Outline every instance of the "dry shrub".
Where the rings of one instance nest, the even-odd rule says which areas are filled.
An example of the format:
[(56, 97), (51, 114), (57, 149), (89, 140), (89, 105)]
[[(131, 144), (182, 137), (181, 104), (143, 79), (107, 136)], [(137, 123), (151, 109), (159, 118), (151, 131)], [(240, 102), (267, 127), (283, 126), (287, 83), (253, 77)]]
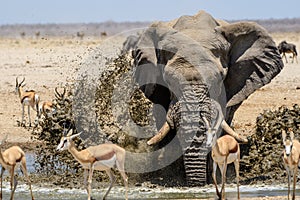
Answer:
[[(68, 88), (65, 97), (62, 99), (56, 97), (53, 101), (58, 112), (52, 116), (46, 116), (40, 123), (39, 128), (35, 129), (33, 133), (36, 139), (44, 143), (38, 144), (36, 152), (36, 170), (39, 174), (52, 177), (53, 184), (69, 187), (79, 187), (82, 185), (83, 173), (81, 166), (67, 150), (60, 153), (56, 152), (56, 148), (63, 133), (65, 127), (72, 127), (74, 133), (83, 131), (80, 139), (75, 140), (77, 146), (79, 150), (84, 149), (86, 146), (95, 145), (107, 142), (111, 142), (123, 147), (128, 151), (139, 152), (149, 151), (150, 147), (146, 146), (146, 140), (137, 138), (129, 135), (127, 131), (122, 129), (127, 122), (132, 119), (137, 124), (141, 126), (149, 125), (149, 115), (151, 104), (137, 87), (133, 90), (127, 87), (132, 81), (131, 76), (122, 76), (132, 69), (131, 59), (125, 55), (121, 55), (114, 59), (107, 59), (106, 68), (97, 81), (92, 83), (87, 83), (90, 81), (86, 75), (82, 75), (76, 82), (76, 83)], [(116, 98), (121, 100), (115, 103), (117, 107), (120, 107), (119, 114), (120, 119), (116, 119), (113, 114), (112, 98), (115, 87), (122, 92)], [(85, 91), (89, 89), (88, 84), (97, 84), (96, 94), (90, 95), (96, 91)], [(97, 172), (94, 176), (101, 180), (107, 179), (107, 175), (105, 175), (101, 172)], [(124, 103), (122, 97), (127, 92), (130, 98)], [(96, 121), (90, 120), (95, 113), (97, 117)], [(95, 104), (95, 108), (91, 108), (91, 102)], [(126, 104), (127, 106), (121, 106)]]
[(269, 110), (265, 111), (257, 117), (256, 126), (256, 133), (251, 136), (250, 143), (247, 147), (249, 151), (241, 158), (241, 175), (246, 182), (254, 182), (258, 180), (263, 180), (267, 182), (271, 182), (278, 181), (282, 182), (286, 178), (286, 174), (282, 159), (282, 153), (284, 149), (282, 139), (282, 129), (288, 132), (288, 128), (292, 128), (295, 134), (296, 139), (299, 136), (300, 132), (299, 128), (300, 124), (300, 110), (299, 105), (296, 104), (291, 108), (284, 106), (279, 107), (278, 109), (273, 111)]

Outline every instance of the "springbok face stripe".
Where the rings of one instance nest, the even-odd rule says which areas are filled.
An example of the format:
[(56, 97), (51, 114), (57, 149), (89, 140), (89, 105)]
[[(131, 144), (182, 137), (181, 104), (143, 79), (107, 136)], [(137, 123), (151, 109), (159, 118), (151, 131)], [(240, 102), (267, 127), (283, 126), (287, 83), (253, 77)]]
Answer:
[(57, 151), (62, 151), (67, 149), (68, 147), (69, 142), (67, 138), (63, 137), (57, 147)]
[(285, 142), (285, 152), (288, 157), (291, 153), (293, 145), (291, 141), (289, 141), (289, 140)]

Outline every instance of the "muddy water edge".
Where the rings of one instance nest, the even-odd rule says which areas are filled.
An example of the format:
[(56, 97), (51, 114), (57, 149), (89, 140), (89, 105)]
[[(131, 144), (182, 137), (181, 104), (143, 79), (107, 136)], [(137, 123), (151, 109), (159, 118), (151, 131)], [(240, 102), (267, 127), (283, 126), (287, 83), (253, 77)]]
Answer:
[[(73, 184), (68, 183), (66, 187), (62, 184), (57, 184), (56, 180), (60, 180), (59, 174), (49, 176), (36, 173), (34, 165), (36, 156), (32, 151), (27, 151), (26, 156), (28, 169), (33, 186), (34, 198), (43, 200), (50, 199), (86, 199), (86, 192), (83, 185), (83, 177), (78, 179), (82, 181), (80, 181)], [(165, 187), (147, 182), (137, 185), (130, 185), (129, 190), (129, 198), (132, 199), (215, 199), (215, 189), (213, 185), (208, 185), (204, 187)], [(266, 184), (263, 182), (259, 182), (255, 184), (245, 185), (240, 185), (241, 199), (282, 199), (287, 197), (287, 183), (282, 183)], [(108, 180), (100, 180), (94, 176), (92, 195), (94, 199), (101, 199), (108, 186)], [(15, 194), (15, 199), (30, 199), (30, 195), (28, 190), (28, 186), (25, 181), (21, 173), (18, 173), (19, 184)], [(125, 190), (121, 182), (119, 182), (113, 188), (110, 193), (108, 199), (124, 199)], [(226, 194), (228, 199), (237, 199), (236, 185), (232, 183), (226, 185)], [(8, 200), (10, 193), (9, 177), (7, 173), (4, 173), (5, 179), (3, 187), (3, 198)], [(295, 193), (300, 194), (299, 189)], [(295, 198), (300, 198), (299, 195)]]

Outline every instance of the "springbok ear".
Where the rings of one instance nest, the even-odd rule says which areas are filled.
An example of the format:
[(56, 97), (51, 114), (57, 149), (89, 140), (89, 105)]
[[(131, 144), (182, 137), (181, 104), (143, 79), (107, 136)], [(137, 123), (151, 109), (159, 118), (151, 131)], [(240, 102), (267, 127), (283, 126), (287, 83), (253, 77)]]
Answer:
[(284, 130), (282, 130), (282, 137), (284, 143), (286, 139), (286, 131)]
[(80, 132), (76, 134), (71, 136), (70, 139), (73, 139), (81, 134), (83, 132)]
[(292, 141), (294, 138), (294, 133), (291, 129), (290, 133), (290, 137)]
[[(24, 83), (25, 79), (25, 77), (23, 77), (23, 79), (19, 84), (19, 86), (23, 86), (21, 85)], [(23, 85), (24, 86), (26, 84)]]

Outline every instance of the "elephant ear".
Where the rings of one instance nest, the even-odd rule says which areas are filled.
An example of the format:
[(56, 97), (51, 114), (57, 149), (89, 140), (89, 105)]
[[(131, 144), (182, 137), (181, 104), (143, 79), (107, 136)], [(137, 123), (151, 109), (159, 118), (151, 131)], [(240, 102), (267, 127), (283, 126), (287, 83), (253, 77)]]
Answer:
[(224, 82), (227, 98), (227, 107), (229, 107), (240, 104), (244, 100), (252, 93), (259, 88), (270, 82), (281, 70), (284, 67), (278, 50), (274, 42), (265, 29), (255, 23), (247, 22), (240, 22), (218, 27), (215, 30), (220, 32), (230, 44), (230, 48), (227, 56), (228, 72)]

